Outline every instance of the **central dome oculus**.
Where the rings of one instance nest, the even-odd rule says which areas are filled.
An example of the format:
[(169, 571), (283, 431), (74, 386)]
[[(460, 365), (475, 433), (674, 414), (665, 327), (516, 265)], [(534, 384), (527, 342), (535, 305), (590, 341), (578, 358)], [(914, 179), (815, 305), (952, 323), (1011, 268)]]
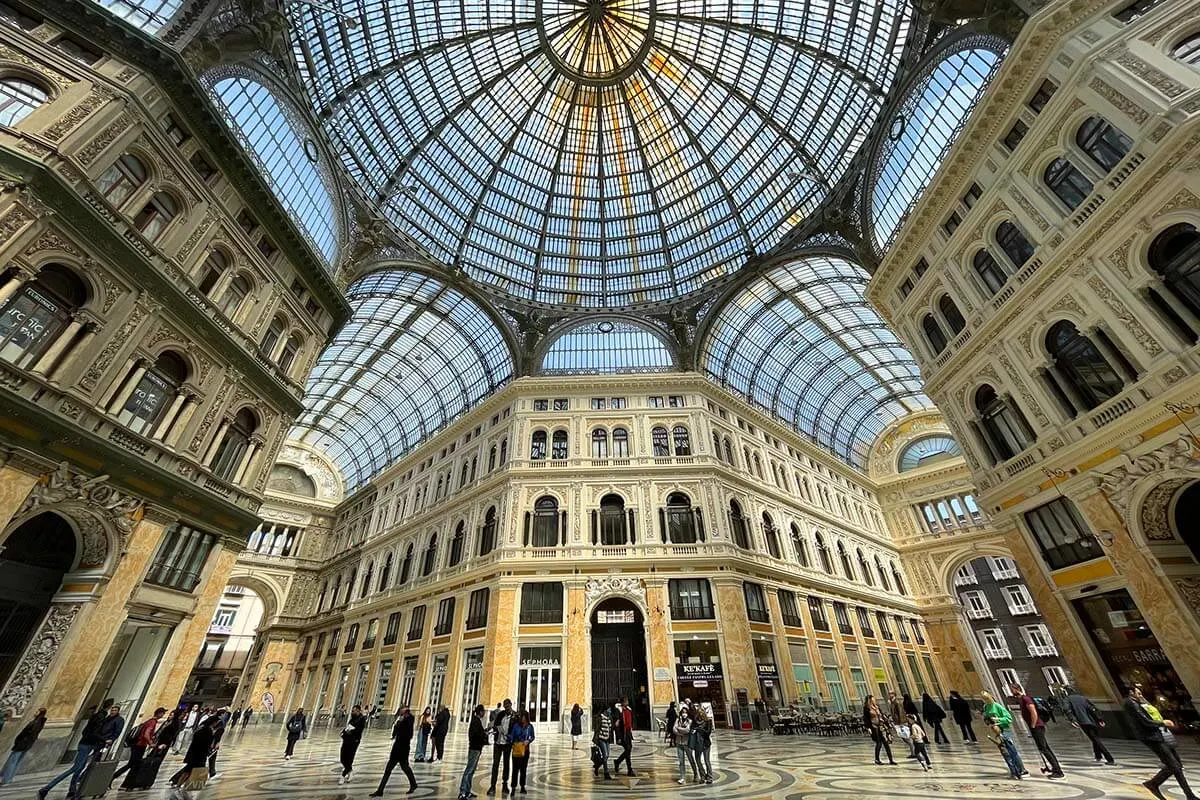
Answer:
[(552, 63), (564, 74), (577, 81), (599, 85), (614, 83), (624, 79), (637, 69), (652, 46), (655, 20), (653, 0), (536, 0), (539, 36)]

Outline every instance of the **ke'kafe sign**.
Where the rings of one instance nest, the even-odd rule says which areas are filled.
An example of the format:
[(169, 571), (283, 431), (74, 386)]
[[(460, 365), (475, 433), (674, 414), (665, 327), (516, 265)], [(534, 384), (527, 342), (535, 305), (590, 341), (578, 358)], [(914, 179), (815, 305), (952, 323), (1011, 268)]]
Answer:
[(720, 663), (710, 662), (706, 663), (676, 663), (677, 677), (681, 680), (723, 680)]

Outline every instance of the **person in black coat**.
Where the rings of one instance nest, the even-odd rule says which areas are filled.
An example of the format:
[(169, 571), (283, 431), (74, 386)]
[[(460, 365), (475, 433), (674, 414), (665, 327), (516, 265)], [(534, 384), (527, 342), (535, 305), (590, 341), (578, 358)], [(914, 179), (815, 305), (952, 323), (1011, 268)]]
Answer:
[(408, 778), (410, 786), (408, 794), (414, 793), (418, 787), (409, 762), (409, 755), (414, 726), (414, 719), (408, 706), (403, 706), (398, 712), (392, 733), (393, 742), (387, 765), (378, 788), (370, 797), (382, 797), (393, 770), (398, 764)]
[(1181, 761), (1178, 755), (1173, 729), (1176, 725), (1173, 721), (1155, 718), (1146, 707), (1148, 703), (1139, 686), (1135, 685), (1127, 688), (1123, 707), (1135, 736), (1157, 756), (1163, 765), (1156, 775), (1142, 784), (1150, 793), (1160, 800), (1167, 800), (1159, 787), (1172, 776), (1183, 791), (1186, 800), (1196, 800), (1196, 796), (1192, 791), (1185, 777)]
[(208, 761), (210, 755), (216, 745), (215, 729), (221, 722), (220, 715), (211, 715), (199, 725), (194, 732), (184, 757), (184, 765), (169, 781), (171, 786), (178, 786), (192, 770), (204, 767)]
[(35, 716), (17, 735), (13, 742), (11, 752), (0, 774), (0, 786), (12, 782), (20, 763), (28, 751), (38, 739), (46, 721), (46, 707), (38, 710)]
[(299, 740), (307, 733), (307, 723), (305, 714), (303, 708), (298, 708), (289, 718), (286, 724), (287, 742), (285, 753), (285, 760), (289, 760), (293, 757), (295, 744)]
[(473, 796), (471, 789), (474, 776), (481, 755), (488, 743), (488, 735), (483, 723), (485, 707), (480, 703), (473, 711), (468, 730), (468, 753), (467, 762), (460, 782), (458, 796), (459, 800), (467, 800)]
[(955, 723), (959, 725), (964, 742), (977, 743), (977, 738), (972, 726), (973, 713), (967, 701), (956, 691), (950, 691), (949, 705)]
[(950, 743), (941, 723), (946, 719), (946, 713), (926, 691), (922, 698), (922, 712), (926, 723), (933, 726), (936, 744), (945, 743)]
[[(919, 723), (921, 722), (920, 710), (907, 692), (902, 695), (902, 708), (905, 715), (914, 715)], [(899, 724), (904, 721), (903, 718), (899, 722), (893, 721), (894, 723)]]
[(441, 705), (435, 717), (433, 728), (431, 733), (432, 747), (430, 762), (444, 760), (444, 744), (449, 728), (451, 716), (450, 711), (445, 705)]
[(342, 774), (339, 779), (339, 785), (347, 783), (350, 779), (356, 754), (360, 744), (366, 723), (366, 718), (360, 705), (354, 705), (349, 718), (341, 733), (342, 742), (340, 752), (340, 759), (343, 769)]

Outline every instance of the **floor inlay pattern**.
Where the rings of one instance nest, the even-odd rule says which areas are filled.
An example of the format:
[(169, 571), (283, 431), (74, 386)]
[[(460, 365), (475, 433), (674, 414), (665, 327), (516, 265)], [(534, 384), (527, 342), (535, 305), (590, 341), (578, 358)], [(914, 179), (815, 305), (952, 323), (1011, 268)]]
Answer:
[[(1038, 754), (1028, 736), (1018, 740), (1022, 755), (1033, 775), (1020, 782), (1011, 781), (996, 749), (986, 742), (976, 749), (957, 743), (932, 747), (933, 770), (927, 772), (902, 756), (904, 744), (896, 742), (897, 766), (874, 766), (871, 741), (857, 737), (825, 738), (718, 732), (714, 738), (715, 785), (678, 785), (675, 752), (643, 733), (634, 748), (635, 781), (622, 777), (607, 783), (592, 777), (587, 749), (571, 750), (569, 737), (545, 732), (533, 745), (527, 796), (547, 798), (720, 798), (724, 800), (870, 800), (877, 798), (935, 798), (939, 800), (972, 800), (976, 798), (1035, 798), (1039, 800), (1146, 800), (1151, 795), (1139, 785), (1156, 771), (1157, 763), (1147, 749), (1135, 742), (1110, 742), (1117, 766), (1096, 766), (1083, 735), (1063, 725), (1052, 725), (1049, 737), (1067, 773), (1067, 780), (1051, 781), (1038, 774)], [(221, 778), (196, 795), (201, 800), (225, 800), (293, 798), (297, 800), (358, 800), (375, 790), (391, 744), (386, 729), (369, 730), (358, 755), (352, 783), (338, 786), (338, 737), (334, 731), (320, 730), (297, 746), (295, 760), (283, 762), (283, 737), (279, 728), (255, 725), (226, 735), (220, 758)], [(420, 787), (414, 798), (455, 798), (465, 756), (464, 729), (448, 738), (445, 763), (413, 765)], [(0, 789), (0, 799), (35, 797), (36, 791), (55, 772), (20, 775), (12, 785)], [(142, 800), (166, 800), (165, 779), (178, 768), (179, 758), (171, 755), (162, 767), (159, 784), (153, 791), (128, 794), (113, 791), (108, 797)], [(1188, 741), (1180, 749), (1189, 778), (1200, 785), (1200, 748)], [(482, 797), (490, 781), (491, 749), (482, 758), (473, 789)], [(403, 774), (395, 772), (385, 795), (400, 798), (408, 788)], [(1171, 780), (1163, 789), (1172, 800), (1183, 796)], [(66, 781), (51, 793), (50, 798), (65, 798)]]

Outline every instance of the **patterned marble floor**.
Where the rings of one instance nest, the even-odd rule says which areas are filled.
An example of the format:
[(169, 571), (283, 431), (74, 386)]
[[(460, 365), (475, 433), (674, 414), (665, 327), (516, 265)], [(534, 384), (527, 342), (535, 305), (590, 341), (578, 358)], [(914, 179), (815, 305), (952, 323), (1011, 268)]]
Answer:
[[(718, 732), (714, 742), (715, 786), (677, 786), (675, 753), (643, 735), (633, 751), (637, 781), (602, 782), (592, 778), (587, 750), (571, 750), (569, 737), (545, 733), (534, 743), (529, 771), (528, 796), (536, 798), (704, 798), (716, 796), (724, 800), (873, 800), (877, 798), (933, 798), (949, 800), (972, 798), (1035, 798), (1039, 800), (1145, 800), (1151, 795), (1139, 785), (1157, 770), (1151, 753), (1137, 742), (1112, 743), (1117, 767), (1096, 766), (1081, 734), (1063, 725), (1052, 725), (1049, 737), (1069, 777), (1061, 782), (1033, 776), (1020, 782), (1010, 781), (999, 755), (991, 744), (972, 749), (957, 743), (933, 748), (934, 769), (924, 773), (915, 762), (902, 759), (900, 766), (874, 766), (871, 741), (859, 737), (825, 738)], [(245, 798), (313, 800), (358, 800), (375, 789), (389, 750), (387, 730), (369, 730), (359, 752), (352, 783), (338, 786), (338, 741), (335, 732), (321, 730), (298, 745), (294, 761), (282, 761), (283, 739), (278, 729), (255, 725), (226, 736), (220, 761), (221, 778), (197, 795), (202, 800), (241, 800)], [(420, 786), (413, 798), (454, 798), (465, 757), (465, 733), (451, 734), (444, 763), (413, 765)], [(0, 790), (0, 798), (31, 798), (52, 773), (19, 776), (16, 782)], [(159, 787), (149, 792), (132, 794), (112, 792), (109, 797), (166, 800), (169, 794), (161, 784), (177, 767), (178, 757), (170, 757), (162, 768)], [(1200, 746), (1188, 742), (1180, 752), (1192, 778), (1200, 787)], [(485, 750), (474, 788), (483, 797), (490, 777), (491, 753)], [(1019, 745), (1030, 769), (1037, 775), (1038, 754), (1027, 737)], [(395, 773), (386, 796), (402, 797), (407, 787), (403, 774)], [(1183, 797), (1172, 780), (1164, 788), (1169, 798)], [(49, 796), (65, 797), (65, 781)]]

